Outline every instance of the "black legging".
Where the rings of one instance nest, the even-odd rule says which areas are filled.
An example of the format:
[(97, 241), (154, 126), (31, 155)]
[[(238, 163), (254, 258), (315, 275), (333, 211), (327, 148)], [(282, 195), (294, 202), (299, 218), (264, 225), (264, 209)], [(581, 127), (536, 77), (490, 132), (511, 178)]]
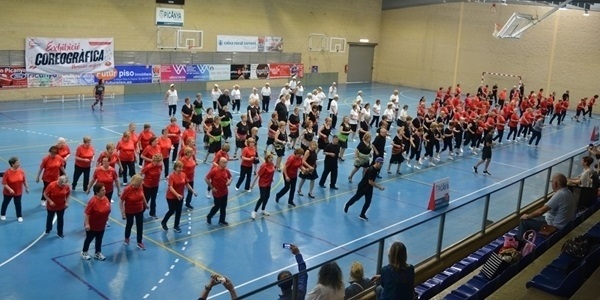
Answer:
[(174, 116), (176, 113), (177, 105), (170, 105), (168, 106), (169, 112), (169, 116)]
[(271, 187), (269, 186), (267, 187), (259, 187), (260, 195), (260, 197), (255, 206), (254, 212), (258, 211), (259, 207), (263, 206), (262, 207), (263, 212), (264, 211), (266, 207), (266, 205), (269, 199), (270, 195)]
[(232, 111), (239, 111), (241, 106), (241, 100), (239, 99), (235, 99), (237, 100), (233, 100), (232, 109)]
[(136, 170), (135, 169), (135, 161), (123, 161), (121, 162), (122, 168), (121, 174), (122, 176), (122, 180), (125, 185), (128, 181), (128, 175), (131, 177), (135, 175)]
[(516, 139), (517, 135), (517, 127), (509, 127), (509, 132), (507, 136), (507, 141), (509, 141), (512, 134), (513, 138), (513, 142)]
[(137, 243), (142, 243), (143, 229), (143, 214), (144, 210), (140, 211), (140, 212), (132, 214), (126, 214), (125, 239), (129, 239), (130, 236), (134, 218), (135, 218), (136, 228), (136, 235)]
[(538, 145), (541, 138), (541, 131), (533, 130), (532, 129), (532, 134), (530, 139), (529, 141), (529, 145), (531, 145), (534, 139), (536, 140), (535, 144), (536, 146)]
[[(188, 189), (185, 201), (185, 205), (188, 206), (191, 204), (193, 194), (192, 190)], [(194, 185), (194, 181), (190, 181), (188, 182), (191, 188), (193, 189)]]
[(498, 143), (502, 143), (502, 139), (504, 134), (504, 129), (500, 130), (498, 130), (497, 133), (496, 137), (493, 138), (494, 141), (497, 140), (500, 142)]
[(54, 217), (56, 214), (57, 220), (57, 233), (59, 236), (63, 236), (64, 215), (65, 209), (61, 209), (63, 210), (55, 211), (47, 210), (46, 227), (46, 231), (44, 232), (48, 233), (51, 231), (53, 226), (52, 223)]
[(279, 199), (289, 191), (289, 195), (288, 202), (289, 204), (293, 204), (293, 200), (295, 192), (297, 177), (293, 177), (295, 178), (290, 178), (290, 181), (284, 180), (284, 186), (276, 195), (276, 202), (279, 202)]
[(365, 198), (365, 202), (361, 211), (360, 217), (361, 216), (366, 216), (366, 213), (371, 203), (373, 193), (373, 189), (368, 189), (364, 188), (366, 189), (359, 189), (357, 190), (355, 195), (346, 203), (346, 207), (350, 207), (362, 197), (364, 196)]
[(270, 96), (263, 96), (262, 103), (262, 110), (266, 112), (270, 111), (269, 110), (269, 108)]
[(150, 216), (156, 216), (156, 202), (158, 190), (159, 186), (153, 187), (149, 187), (143, 186), (144, 195), (147, 201), (150, 208), (149, 212)]
[(91, 241), (95, 239), (95, 253), (101, 253), (102, 242), (104, 233), (105, 232), (104, 230), (98, 231), (88, 230), (90, 231), (86, 231), (86, 238), (84, 242), (82, 252), (88, 252)]
[(228, 195), (226, 195), (222, 197), (214, 197), (214, 205), (207, 216), (207, 219), (210, 220), (217, 212), (218, 211), (220, 212), (219, 223), (224, 223), (225, 221), (226, 215), (226, 211)]
[[(175, 162), (177, 161), (177, 157), (178, 153), (179, 143), (175, 143), (173, 144), (172, 155), (172, 161)], [(168, 166), (165, 166), (165, 172), (166, 176), (164, 177), (168, 177)], [(168, 160), (168, 157), (167, 158)]]
[(372, 116), (372, 118), (369, 125), (371, 127), (373, 127), (373, 124), (375, 124), (375, 127), (379, 127), (380, 116)]
[(75, 190), (78, 181), (81, 175), (83, 174), (83, 191), (86, 191), (88, 187), (90, 174), (90, 167), (82, 167), (75, 165), (74, 168), (74, 172), (72, 186), (72, 190)]
[(168, 177), (169, 173), (169, 165), (170, 163), (168, 155), (167, 157), (163, 159), (164, 176), (166, 178)]
[(241, 166), (240, 171), (240, 175), (238, 180), (236, 184), (236, 188), (240, 189), (239, 188), (244, 181), (245, 179), (245, 190), (249, 190), (250, 189), (250, 185), (252, 170), (252, 166)]
[(50, 183), (51, 182), (43, 181), (43, 186), (41, 198), (41, 201), (46, 201), (45, 197), (44, 196), (44, 192), (46, 188)]
[(555, 120), (554, 119), (558, 117), (558, 125), (560, 125), (561, 121), (561, 115), (562, 114), (558, 113), (555, 112), (550, 120), (550, 122), (548, 123), (553, 124), (551, 123)]
[(5, 216), (7, 208), (10, 202), (14, 199), (15, 207), (17, 218), (22, 217), (22, 208), (21, 201), (22, 195), (17, 196), (9, 195), (4, 195), (3, 200), (1, 207), (1, 210), (0, 215)]
[(183, 202), (182, 200), (172, 199), (167, 199), (168, 208), (168, 212), (165, 215), (161, 223), (162, 224), (166, 224), (172, 215), (175, 214), (174, 228), (179, 228), (180, 221), (182, 210)]

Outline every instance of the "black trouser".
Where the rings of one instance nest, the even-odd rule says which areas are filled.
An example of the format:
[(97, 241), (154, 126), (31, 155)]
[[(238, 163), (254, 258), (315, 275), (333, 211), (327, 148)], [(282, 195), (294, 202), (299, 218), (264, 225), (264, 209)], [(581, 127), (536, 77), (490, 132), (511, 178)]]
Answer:
[(240, 175), (235, 187), (239, 189), (241, 185), (244, 181), (245, 179), (245, 190), (250, 190), (250, 185), (252, 170), (252, 166), (241, 166), (240, 171)]
[(89, 183), (90, 171), (91, 167), (82, 167), (75, 165), (74, 168), (74, 172), (72, 186), (72, 190), (75, 190), (78, 181), (81, 175), (83, 174), (83, 191), (86, 191), (88, 187)]
[(297, 179), (297, 177), (293, 177), (295, 178), (290, 178), (290, 181), (284, 180), (284, 186), (276, 195), (276, 199), (279, 203), (279, 199), (289, 191), (289, 194), (288, 203), (293, 203), (293, 199), (294, 197)]
[(168, 212), (165, 215), (161, 223), (162, 224), (166, 224), (172, 215), (175, 214), (174, 228), (178, 228), (179, 226), (182, 210), (183, 202), (182, 200), (172, 199), (167, 199), (168, 208)]
[(263, 212), (264, 211), (266, 207), (266, 205), (269, 199), (270, 195), (271, 187), (269, 186), (267, 187), (259, 187), (260, 195), (260, 197), (255, 206), (254, 212), (258, 211), (259, 207), (263, 206), (262, 207)]
[(328, 100), (327, 111), (329, 111), (331, 106), (331, 102), (333, 101), (333, 98), (329, 98)]
[(552, 124), (553, 120), (558, 117), (558, 125), (560, 125), (561, 121), (561, 117), (559, 113), (554, 113), (549, 123)]
[(453, 152), (452, 137), (448, 137), (450, 138), (445, 138), (443, 139), (444, 143), (444, 145), (441, 151), (442, 152), (443, 152), (447, 149), (449, 149), (450, 152)]
[[(185, 201), (186, 206), (189, 206), (191, 203), (193, 194), (192, 190), (188, 189)], [(194, 185), (194, 181), (190, 181), (188, 182), (190, 186), (193, 190)]]
[(138, 163), (141, 168), (144, 164), (144, 160), (145, 161), (142, 156), (143, 151), (141, 148), (138, 153)]
[(105, 232), (104, 230), (100, 231), (96, 231), (90, 230), (86, 232), (86, 238), (84, 242), (82, 251), (84, 252), (88, 252), (90, 243), (95, 239), (95, 253), (101, 253), (102, 242), (104, 233)]
[(262, 105), (262, 110), (266, 112), (268, 112), (269, 108), (270, 96), (264, 96), (263, 94)]
[(173, 116), (177, 113), (176, 112), (177, 105), (176, 104), (174, 105), (168, 105), (169, 112), (169, 116)]
[(454, 147), (458, 150), (462, 147), (463, 138), (462, 134), (458, 134), (454, 136), (455, 143)]
[(45, 196), (44, 198), (44, 193), (46, 188), (50, 183), (51, 182), (43, 181), (43, 188), (41, 198), (42, 201), (46, 201)]
[(143, 214), (144, 210), (140, 211), (140, 212), (132, 214), (126, 214), (125, 239), (129, 239), (129, 237), (130, 237), (134, 219), (135, 217), (136, 229), (136, 235), (137, 243), (142, 243), (143, 229)]
[(371, 189), (365, 188), (361, 189), (358, 189), (353, 197), (347, 202), (346, 207), (350, 207), (351, 206), (361, 198), (364, 196), (365, 198), (365, 202), (361, 211), (361, 216), (366, 216), (366, 213), (371, 203), (373, 192), (372, 187)]
[(331, 163), (326, 163), (325, 162), (324, 167), (319, 184), (319, 185), (323, 186), (329, 174), (331, 173), (330, 187), (334, 187), (336, 185), (338, 173), (338, 169), (337, 160), (335, 162)]
[(121, 162), (122, 168), (122, 180), (125, 185), (128, 181), (128, 175), (131, 177), (135, 175), (135, 161), (123, 161)]
[(170, 161), (168, 155), (167, 157), (163, 159), (163, 163), (164, 173), (165, 178), (167, 178), (169, 173), (169, 169)]
[(517, 135), (517, 127), (509, 127), (509, 132), (507, 136), (507, 140), (510, 140), (511, 134), (513, 137), (513, 142), (516, 139)]
[(213, 110), (216, 111), (218, 107), (218, 105), (217, 101), (213, 101)]
[(299, 96), (297, 95), (295, 96), (296, 100), (296, 105), (298, 106), (302, 104), (303, 96)]
[(519, 130), (517, 134), (517, 136), (520, 136), (522, 132), (523, 134), (524, 139), (526, 137), (528, 132), (530, 128), (530, 125), (520, 125)]
[(46, 227), (46, 231), (44, 232), (48, 233), (51, 231), (53, 226), (52, 223), (54, 217), (56, 214), (57, 220), (57, 233), (60, 237), (61, 236), (63, 235), (64, 215), (65, 209), (61, 209), (63, 210), (55, 211), (47, 210)]
[(14, 199), (15, 207), (17, 218), (22, 217), (22, 208), (21, 201), (22, 195), (17, 196), (9, 195), (4, 195), (3, 200), (1, 207), (1, 210), (0, 215), (4, 216), (6, 215), (6, 211), (9, 203)]
[[(173, 162), (177, 161), (177, 157), (178, 153), (179, 143), (175, 143), (174, 145), (173, 143), (172, 156), (172, 160)], [(165, 166), (165, 171), (168, 177), (168, 166)], [(168, 160), (168, 157), (167, 158)]]
[(563, 110), (560, 115), (559, 118), (560, 116), (560, 121), (563, 122), (566, 116), (566, 110)]
[(113, 190), (107, 191), (105, 194), (105, 196), (109, 201), (112, 200), (113, 192), (114, 194), (114, 188)]
[(337, 120), (337, 115), (333, 114), (330, 114), (330, 116), (332, 120), (332, 127), (330, 128), (336, 128)]
[(369, 125), (371, 127), (373, 127), (373, 124), (375, 124), (375, 127), (379, 127), (380, 116), (372, 116), (372, 118)]
[(590, 119), (592, 116), (592, 108), (593, 108), (592, 106), (588, 106), (588, 110), (584, 113), (584, 118), (586, 114), (589, 115)]
[(504, 129), (496, 131), (498, 132), (496, 136), (496, 137), (493, 138), (494, 141), (498, 139), (499, 143), (502, 143), (502, 139), (504, 134)]
[(219, 221), (221, 223), (225, 222), (226, 216), (226, 211), (228, 195), (224, 195), (226, 196), (218, 197), (213, 197), (214, 199), (214, 205), (207, 216), (207, 219), (211, 219), (217, 212), (218, 211), (220, 212)]
[[(239, 99), (235, 99), (237, 100), (233, 100), (232, 107), (232, 111), (231, 109), (232, 113), (234, 111), (239, 111), (241, 106), (241, 100)], [(237, 110), (236, 108), (237, 106)]]
[(541, 138), (541, 131), (533, 130), (532, 131), (532, 135), (529, 141), (529, 145), (531, 145), (534, 139), (536, 139), (535, 145), (537, 146), (538, 145)]
[(153, 187), (149, 187), (143, 186), (143, 189), (144, 195), (147, 201), (150, 208), (149, 211), (150, 216), (156, 216), (156, 202), (158, 190), (159, 186)]

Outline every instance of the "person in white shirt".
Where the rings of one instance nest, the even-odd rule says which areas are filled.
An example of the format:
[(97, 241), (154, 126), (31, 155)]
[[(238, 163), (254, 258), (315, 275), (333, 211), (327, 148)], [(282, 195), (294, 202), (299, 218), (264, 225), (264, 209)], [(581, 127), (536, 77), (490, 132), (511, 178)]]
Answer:
[(313, 98), (316, 97), (311, 93), (310, 92), (304, 100), (303, 105), (303, 121), (305, 122), (308, 116), (308, 114), (311, 110), (312, 105), (317, 101)]
[(249, 96), (249, 102), (258, 101), (260, 100), (260, 95), (259, 97), (258, 91), (256, 87), (253, 87), (252, 92)]
[(330, 104), (330, 106), (329, 111), (332, 122), (331, 128), (336, 129), (338, 110), (338, 105), (337, 100), (338, 102), (338, 96), (336, 95), (331, 99)]
[(330, 106), (332, 101), (335, 95), (336, 97), (337, 95), (337, 87), (336, 82), (333, 82), (331, 86), (329, 88), (328, 97), (329, 101), (328, 103), (327, 110), (330, 110)]
[(409, 116), (408, 111), (408, 105), (404, 105), (398, 116), (397, 123), (398, 126), (405, 126), (405, 125), (407, 121), (407, 117)]
[(268, 81), (262, 89), (261, 88), (262, 104), (262, 111), (268, 113), (271, 94), (272, 92), (269, 84)]
[(287, 94), (291, 94), (291, 90), (289, 85), (287, 82), (284, 87), (281, 90), (279, 94), (278, 98), (282, 98), (280, 97)]
[(174, 84), (171, 84), (165, 95), (165, 102), (168, 106), (169, 114), (169, 119), (175, 116), (177, 107), (178, 97), (177, 91)]
[(292, 76), (292, 77), (289, 83), (291, 99), (292, 103), (293, 102), (297, 88), (297, 83), (296, 76)]
[(363, 100), (362, 95), (363, 95), (362, 91), (358, 91), (357, 94), (357, 96), (355, 100), (355, 104), (356, 102), (361, 103), (362, 103)]
[(317, 96), (318, 101), (317, 103), (318, 107), (318, 111), (321, 112), (323, 107), (323, 102), (324, 100), (327, 96), (323, 91), (322, 87), (318, 87), (317, 90), (318, 91)]
[(398, 90), (394, 90), (392, 95), (390, 97), (390, 102), (394, 103), (393, 104), (394, 114), (394, 118), (390, 120), (387, 121), (392, 122), (393, 122), (393, 120), (397, 119), (398, 115), (399, 107), (399, 92)]
[(213, 110), (216, 110), (218, 107), (217, 101), (218, 99), (222, 94), (222, 92), (217, 84), (216, 83), (211, 91), (211, 97), (213, 104)]
[(352, 132), (351, 137), (353, 141), (355, 141), (355, 137), (360, 114), (359, 107), (358, 105), (354, 104), (350, 112), (349, 117), (349, 124), (351, 128)]
[(376, 128), (379, 127), (380, 116), (381, 112), (381, 103), (380, 99), (377, 99), (372, 107), (372, 118), (369, 125), (372, 128), (374, 123)]
[(384, 118), (381, 119), (384, 120), (388, 123), (388, 127), (387, 129), (391, 128), (391, 125), (394, 119), (394, 115), (395, 113), (393, 107), (393, 102), (392, 104), (391, 102), (387, 104), (387, 108), (384, 110), (383, 114)]
[(238, 85), (234, 85), (234, 86), (230, 94), (231, 99), (233, 103), (232, 102), (232, 107), (231, 112), (234, 113), (239, 113), (239, 112), (241, 105), (241, 92)]
[(363, 122), (365, 119), (365, 117), (369, 119), (369, 121), (371, 117), (370, 114), (371, 114), (370, 109), (370, 104), (368, 103), (367, 102), (361, 110), (359, 118), (359, 122)]
[(296, 102), (296, 106), (300, 106), (301, 105), (303, 100), (304, 88), (301, 82), (299, 81), (298, 81), (296, 89), (295, 97)]

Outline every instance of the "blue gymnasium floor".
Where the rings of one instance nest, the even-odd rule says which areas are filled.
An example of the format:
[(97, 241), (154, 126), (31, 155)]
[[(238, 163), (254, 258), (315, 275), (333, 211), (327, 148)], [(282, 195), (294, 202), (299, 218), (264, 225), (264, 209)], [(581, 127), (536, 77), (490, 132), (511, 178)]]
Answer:
[[(587, 144), (595, 119), (573, 124), (569, 114), (563, 127), (549, 126), (544, 129), (540, 149), (528, 148), (524, 143), (496, 145), (490, 171), (493, 176), (475, 175), (470, 168), (480, 157), (466, 154), (452, 162), (443, 156), (437, 167), (412, 171), (402, 166), (403, 176), (386, 174), (387, 158), (380, 182), (386, 187), (385, 191), (377, 191), (368, 214), (370, 222), (363, 222), (358, 217), (362, 201), (353, 206), (347, 216), (341, 212), (344, 202), (351, 197), (360, 178), (360, 173), (355, 176), (353, 185), (345, 180), (352, 167), (351, 157), (357, 142), (350, 142), (346, 161), (341, 164), (337, 191), (315, 187), (316, 200), (295, 196), (297, 207), (292, 209), (285, 204), (285, 199), (276, 205), (273, 194), (282, 187), (282, 178), (277, 173), (267, 210), (273, 215), (252, 221), (249, 216), (259, 195), (257, 189), (249, 193), (230, 191), (228, 210), (229, 228), (206, 224), (205, 217), (213, 202), (204, 197), (205, 185), (199, 183), (200, 195), (193, 200), (194, 210), (182, 215), (182, 233), (164, 232), (160, 227), (160, 220), (147, 219), (144, 225), (144, 241), (148, 250), (140, 252), (134, 245), (123, 246), (124, 225), (116, 202), (104, 237), (103, 252), (107, 261), (82, 261), (80, 253), (85, 234), (82, 226), (84, 205), (90, 196), (81, 193), (81, 180), (65, 216), (65, 239), (58, 239), (55, 229), (49, 236), (43, 236), (46, 212), (39, 202), (42, 185), (34, 182), (40, 161), (59, 136), (66, 137), (73, 152), (85, 134), (91, 136), (98, 155), (108, 142), (117, 142), (129, 122), (135, 122), (139, 131), (144, 123), (150, 123), (155, 133), (168, 124), (167, 110), (162, 101), (162, 94), (117, 96), (115, 100), (107, 100), (104, 112), (90, 110), (90, 102), (44, 103), (40, 101), (0, 102), (0, 135), (4, 143), (0, 147), (0, 160), (6, 165), (11, 156), (18, 155), (28, 176), (31, 193), (23, 198), (24, 223), (17, 223), (12, 203), (8, 208), (6, 221), (0, 224), (0, 299), (171, 299), (175, 294), (182, 299), (196, 299), (212, 272), (230, 277), (241, 295), (274, 281), (278, 272), (283, 269), (296, 270), (295, 260), (288, 250), (282, 249), (282, 242), (298, 244), (309, 267), (433, 215), (426, 208), (432, 182), (450, 175), (451, 197), (453, 203), (460, 203), (481, 196), (486, 188), (505, 186), (537, 166), (571, 156)], [(390, 241), (401, 240), (408, 246), (410, 263), (416, 263), (433, 255), (438, 228), (437, 221), (393, 237)], [(482, 200), (449, 215), (444, 247), (454, 243), (458, 237), (479, 228), (483, 209)], [(366, 101), (372, 103), (379, 97), (385, 104), (395, 86), (380, 84), (340, 85), (340, 115), (347, 113), (357, 91), (362, 89)], [(376, 261), (376, 247), (372, 246), (338, 262), (347, 281), (350, 263), (356, 260), (363, 262), (367, 274), (374, 274)], [(492, 197), (490, 221), (500, 219), (516, 208), (516, 199), (508, 193)], [(401, 87), (401, 104), (409, 104), (412, 116), (418, 99), (424, 95), (431, 101), (435, 92)], [(526, 183), (527, 204), (543, 194), (545, 175), (531, 177)], [(164, 196), (165, 183), (161, 182), (157, 211), (160, 218), (167, 211)], [(275, 299), (279, 289), (273, 288), (251, 299)], [(209, 166), (202, 163), (198, 168), (195, 182), (200, 183)], [(229, 299), (221, 287), (216, 287), (210, 295), (218, 299)], [(316, 284), (317, 273), (309, 273), (309, 288)], [(239, 168), (239, 160), (228, 163), (235, 175)], [(71, 159), (66, 172), (71, 176), (73, 164)], [(247, 100), (248, 90), (243, 90), (243, 98)], [(515, 196), (519, 188), (515, 186), (511, 191)], [(267, 134), (265, 128), (261, 128), (260, 136)], [(307, 195), (307, 182), (302, 190)], [(258, 145), (264, 147), (265, 137)], [(181, 96), (194, 96), (190, 93)]]

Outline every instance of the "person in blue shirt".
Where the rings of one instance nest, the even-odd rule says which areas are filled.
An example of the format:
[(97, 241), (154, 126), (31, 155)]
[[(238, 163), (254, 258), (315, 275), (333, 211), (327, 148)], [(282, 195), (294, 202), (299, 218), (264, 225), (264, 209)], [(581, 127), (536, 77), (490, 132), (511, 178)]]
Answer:
[[(305, 298), (307, 287), (308, 274), (302, 272), (306, 270), (306, 264), (304, 261), (299, 249), (296, 245), (291, 245), (290, 248), (291, 253), (294, 254), (298, 265), (298, 272), (301, 273), (298, 277), (298, 282), (296, 292), (296, 298), (301, 300)], [(281, 300), (289, 300), (293, 299), (293, 288), (292, 290), (293, 280), (291, 279), (292, 273), (286, 270), (279, 273), (277, 277), (279, 281), (283, 280), (289, 277), (289, 280), (283, 282), (278, 284), (281, 289), (281, 294), (278, 299)]]
[(405, 245), (400, 242), (394, 242), (391, 247), (388, 254), (389, 264), (383, 267), (380, 275), (377, 275), (373, 278), (379, 280), (379, 285), (376, 290), (378, 300), (411, 300), (414, 296), (414, 279), (415, 275), (414, 266), (407, 263), (407, 251)]

